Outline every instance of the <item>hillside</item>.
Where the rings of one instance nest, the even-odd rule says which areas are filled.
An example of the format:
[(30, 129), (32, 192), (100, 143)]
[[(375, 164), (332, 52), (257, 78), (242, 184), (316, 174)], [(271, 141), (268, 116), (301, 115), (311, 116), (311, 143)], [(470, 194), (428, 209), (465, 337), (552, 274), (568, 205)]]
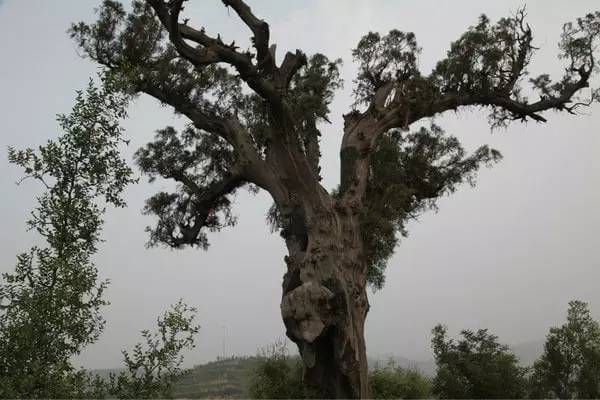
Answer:
[(193, 367), (190, 374), (181, 379), (175, 386), (174, 394), (176, 398), (248, 398), (247, 389), (248, 379), (250, 372), (257, 364), (259, 359), (256, 357), (235, 357), (227, 359), (215, 361)]
[[(257, 365), (260, 359), (254, 355), (253, 357), (235, 357), (213, 361), (205, 364), (194, 366), (189, 374), (176, 383), (174, 390), (175, 398), (248, 398), (248, 383), (251, 372)], [(385, 367), (391, 361), (396, 366), (408, 369), (415, 369), (430, 377), (434, 377), (436, 368), (434, 360), (424, 361), (416, 361), (397, 356), (380, 356), (369, 360), (369, 364), (371, 368)], [(543, 341), (522, 343), (511, 347), (521, 361), (522, 365), (530, 365), (538, 358), (542, 351)], [(95, 372), (103, 377), (107, 377), (109, 372), (114, 372), (118, 370), (96, 370)]]
[[(252, 370), (256, 367), (260, 359), (256, 357), (234, 357), (227, 359), (222, 359), (193, 367), (190, 373), (175, 385), (174, 394), (176, 398), (248, 398), (248, 380)], [(400, 357), (385, 357), (385, 358), (369, 360), (370, 367), (374, 368), (387, 366), (391, 359), (396, 366), (409, 369), (416, 369), (428, 376), (432, 376), (435, 372), (435, 365), (433, 361), (419, 362)]]

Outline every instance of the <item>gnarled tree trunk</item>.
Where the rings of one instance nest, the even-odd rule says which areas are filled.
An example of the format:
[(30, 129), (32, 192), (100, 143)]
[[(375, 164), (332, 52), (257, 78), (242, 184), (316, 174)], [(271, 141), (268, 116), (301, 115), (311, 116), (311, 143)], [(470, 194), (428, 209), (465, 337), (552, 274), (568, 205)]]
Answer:
[(315, 213), (305, 213), (305, 219), (299, 218), (294, 229), (289, 228), (284, 233), (289, 252), (286, 258), (287, 272), (284, 277), (281, 310), (288, 337), (297, 344), (304, 364), (304, 380), (306, 384), (320, 388), (324, 395), (340, 398), (368, 398), (370, 394), (364, 333), (365, 321), (369, 307), (366, 290), (367, 267), (363, 257), (358, 220), (332, 207)]

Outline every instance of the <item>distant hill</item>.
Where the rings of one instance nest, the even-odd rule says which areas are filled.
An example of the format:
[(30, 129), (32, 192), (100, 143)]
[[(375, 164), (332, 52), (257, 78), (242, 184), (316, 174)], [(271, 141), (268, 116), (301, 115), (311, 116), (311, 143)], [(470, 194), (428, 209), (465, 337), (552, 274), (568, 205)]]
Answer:
[(436, 372), (436, 365), (434, 360), (421, 361), (417, 361), (398, 356), (381, 356), (373, 359), (369, 359), (369, 368), (372, 369), (385, 367), (391, 363), (396, 366), (404, 369), (415, 370), (428, 377), (433, 377)]
[[(191, 369), (190, 373), (175, 383), (174, 392), (174, 398), (186, 398), (195, 399), (200, 398), (225, 399), (248, 398), (247, 392), (249, 374), (256, 366), (259, 360), (257, 357), (233, 357), (195, 366)], [(107, 381), (111, 373), (117, 374), (125, 370), (122, 368), (117, 369), (99, 369), (90, 371)]]

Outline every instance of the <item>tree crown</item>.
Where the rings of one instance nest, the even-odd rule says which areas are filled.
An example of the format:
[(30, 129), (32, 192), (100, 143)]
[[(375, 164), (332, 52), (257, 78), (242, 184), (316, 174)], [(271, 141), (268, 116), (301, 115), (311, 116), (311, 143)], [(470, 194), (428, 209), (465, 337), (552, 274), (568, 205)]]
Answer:
[[(157, 225), (150, 230), (150, 243), (179, 247), (187, 244), (207, 248), (206, 230), (217, 230), (235, 223), (231, 209), (233, 195), (242, 187), (268, 190), (275, 202), (271, 216), (285, 237), (291, 238), (294, 221), (318, 205), (325, 190), (320, 183), (320, 125), (329, 120), (330, 106), (335, 90), (340, 87), (339, 62), (320, 54), (307, 56), (301, 51), (287, 52), (279, 66), (276, 62), (275, 45), (270, 42), (269, 25), (255, 15), (242, 0), (223, 0), (224, 5), (232, 9), (252, 32), (252, 48), (244, 50), (201, 27), (194, 28), (182, 15), (184, 0), (135, 0), (129, 12), (119, 1), (105, 0), (98, 11), (98, 20), (91, 24), (81, 22), (72, 26), (71, 35), (86, 54), (124, 82), (132, 93), (147, 93), (192, 121), (181, 133), (170, 127), (158, 131), (156, 140), (137, 152), (138, 165), (152, 179), (159, 176), (179, 183), (175, 192), (158, 194), (148, 200), (146, 212), (157, 215)], [(376, 287), (383, 285), (383, 270), (408, 219), (434, 206), (437, 198), (453, 191), (460, 182), (473, 182), (478, 168), (500, 159), (499, 153), (484, 146), (468, 156), (458, 140), (436, 127), (403, 134), (412, 124), (461, 107), (489, 108), (491, 126), (504, 126), (512, 120), (546, 122), (545, 112), (552, 110), (573, 113), (599, 99), (597, 90), (581, 97), (582, 90), (589, 87), (596, 65), (595, 55), (600, 35), (600, 12), (592, 13), (564, 26), (560, 44), (560, 57), (566, 61), (565, 76), (554, 83), (547, 74), (528, 79), (528, 68), (535, 51), (532, 32), (523, 9), (511, 16), (493, 23), (484, 15), (450, 46), (446, 58), (440, 60), (430, 74), (421, 73), (418, 63), (419, 47), (414, 33), (392, 30), (386, 35), (370, 32), (360, 40), (352, 54), (359, 67), (354, 89), (355, 107), (344, 116), (345, 125), (341, 151), (341, 174), (339, 187), (328, 195), (341, 208), (360, 215), (370, 282)]]

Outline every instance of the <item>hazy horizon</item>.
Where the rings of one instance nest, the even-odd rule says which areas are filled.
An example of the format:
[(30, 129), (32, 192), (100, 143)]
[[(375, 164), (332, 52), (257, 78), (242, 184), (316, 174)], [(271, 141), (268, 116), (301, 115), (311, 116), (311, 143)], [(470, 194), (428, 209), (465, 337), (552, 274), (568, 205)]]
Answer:
[[(366, 323), (367, 348), (370, 355), (392, 354), (416, 360), (430, 360), (430, 330), (438, 323), (445, 323), (453, 337), (462, 329), (489, 328), (503, 343), (514, 344), (543, 340), (549, 328), (563, 323), (569, 299), (588, 301), (593, 315), (600, 318), (600, 248), (599, 244), (600, 165), (598, 157), (600, 146), (600, 108), (597, 104), (579, 116), (548, 113), (548, 124), (516, 123), (491, 134), (484, 110), (466, 110), (436, 118), (436, 122), (471, 150), (484, 143), (502, 151), (505, 160), (493, 168), (480, 171), (477, 187), (461, 186), (456, 193), (439, 201), (439, 213), (430, 212), (408, 225), (410, 236), (403, 239), (388, 267), (385, 288), (370, 295), (371, 310)], [(149, 184), (143, 175), (139, 184), (127, 188), (128, 208), (108, 211), (99, 253), (94, 259), (102, 277), (112, 280), (106, 294), (112, 304), (103, 310), (107, 325), (99, 341), (85, 350), (77, 362), (88, 368), (114, 368), (121, 364), (121, 352), (140, 340), (139, 330), (154, 327), (157, 316), (180, 298), (198, 308), (199, 332), (196, 349), (186, 357), (186, 365), (202, 363), (222, 355), (224, 338), (226, 355), (249, 355), (285, 335), (279, 309), (285, 250), (282, 239), (265, 224), (265, 215), (272, 201), (266, 193), (238, 195), (234, 209), (240, 224), (210, 236), (210, 250), (147, 248), (144, 228), (155, 220), (140, 213), (144, 200), (167, 184)], [(279, 58), (293, 48), (343, 59), (344, 88), (337, 93), (330, 117), (332, 124), (323, 126), (323, 175), (326, 188), (336, 187), (339, 170), (338, 154), (342, 131), (342, 114), (349, 111), (355, 71), (350, 52), (361, 36), (370, 30), (384, 32), (394, 28), (414, 32), (423, 51), (419, 63), (426, 74), (445, 53), (451, 41), (456, 39), (485, 12), (493, 21), (519, 8), (521, 1), (484, 2), (468, 0), (450, 2), (422, 1), (344, 1), (317, 0), (288, 2), (248, 0), (255, 13), (269, 22)], [(71, 22), (92, 20), (99, 0), (0, 0), (0, 46), (5, 55), (0, 66), (0, 107), (3, 123), (2, 146), (34, 147), (59, 134), (54, 115), (70, 111), (76, 93), (98, 69), (91, 61), (81, 58), (66, 32)], [(13, 269), (17, 254), (40, 242), (35, 233), (25, 231), (25, 222), (41, 188), (31, 181), (15, 186), (22, 172), (8, 163), (5, 152), (0, 157), (0, 179), (5, 191), (0, 210), (4, 228), (0, 234), (0, 273)], [(531, 1), (527, 9), (537, 51), (530, 69), (532, 77), (547, 72), (558, 78), (564, 65), (556, 56), (562, 24), (599, 7), (597, 0), (569, 1)], [(124, 126), (131, 143), (124, 153), (130, 163), (133, 152), (152, 138), (155, 131), (167, 125), (182, 126), (186, 123), (148, 97), (140, 97), (132, 106)], [(185, 3), (191, 25), (206, 26), (207, 31), (244, 45), (250, 34), (236, 16), (216, 1)]]

